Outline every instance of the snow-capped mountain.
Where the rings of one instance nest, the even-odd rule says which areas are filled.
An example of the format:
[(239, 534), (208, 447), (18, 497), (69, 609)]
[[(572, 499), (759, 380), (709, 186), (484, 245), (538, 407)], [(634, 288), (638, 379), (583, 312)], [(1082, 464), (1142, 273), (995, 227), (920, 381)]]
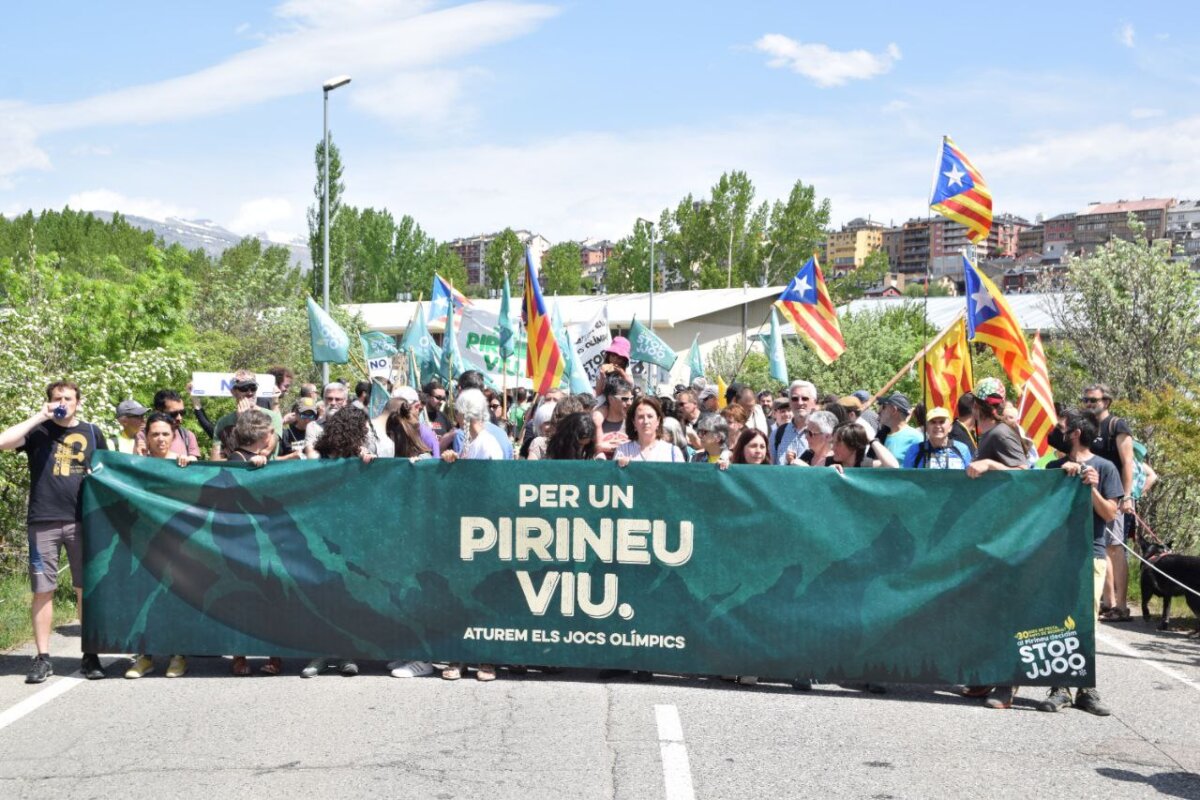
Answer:
[[(202, 249), (210, 255), (219, 256), (222, 251), (237, 244), (244, 238), (210, 220), (188, 220), (172, 217), (160, 220), (124, 214), (124, 219), (134, 227), (153, 232), (167, 244), (178, 243), (188, 249)], [(266, 232), (253, 235), (265, 245), (280, 245), (288, 248), (292, 254), (292, 262), (299, 265), (302, 272), (306, 273), (313, 267), (307, 241), (298, 237), (288, 241), (279, 241), (271, 239)], [(111, 211), (91, 211), (95, 216), (108, 220), (113, 216)]]

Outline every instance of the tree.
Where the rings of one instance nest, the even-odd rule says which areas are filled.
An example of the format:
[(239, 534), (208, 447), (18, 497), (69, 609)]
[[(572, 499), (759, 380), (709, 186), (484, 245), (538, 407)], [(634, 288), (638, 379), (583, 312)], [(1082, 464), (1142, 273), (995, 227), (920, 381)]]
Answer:
[(545, 293), (571, 295), (580, 293), (582, 289), (582, 272), (581, 249), (579, 243), (568, 241), (553, 245), (543, 256), (542, 262), (541, 280)]
[[(331, 134), (329, 141), (329, 191), (330, 251), (329, 280), (330, 302), (344, 302), (349, 292), (343, 276), (346, 248), (350, 236), (343, 213), (342, 199), (345, 189), (340, 151), (334, 143)], [(323, 242), (324, 224), (323, 219), (324, 197), (324, 141), (320, 141), (315, 148), (315, 158), (317, 178), (314, 187), (315, 204), (308, 209), (309, 248), (313, 267), (309, 277), (309, 292), (319, 300), (323, 297)]]
[(1200, 338), (1200, 286), (1186, 262), (1173, 260), (1170, 241), (1144, 242), (1144, 227), (1131, 215), (1129, 219), (1134, 241), (1113, 239), (1089, 257), (1069, 259), (1064, 291), (1049, 302), (1049, 311), (1064, 340), (1069, 341), (1080, 364), (1085, 365), (1095, 380), (1110, 384), (1119, 397), (1133, 398), (1144, 392), (1155, 392), (1176, 384), (1179, 369), (1194, 370), (1196, 348)]
[(511, 286), (516, 284), (515, 276), (521, 269), (524, 261), (525, 247), (512, 228), (506, 228), (489, 243), (485, 252), (484, 259), (486, 285), (497, 288), (502, 286), (506, 275), (509, 279)]
[[(881, 283), (890, 269), (886, 253), (878, 250), (869, 254), (864, 261), (863, 265), (841, 277), (827, 280), (832, 301), (836, 305), (840, 305), (863, 296), (866, 290)], [(931, 296), (937, 296), (933, 290), (940, 287), (931, 287)], [(920, 290), (923, 297), (923, 286)]]
[(623, 293), (649, 291), (650, 225), (640, 220), (635, 222), (633, 234), (620, 240), (615, 244), (606, 266), (604, 290), (609, 293)]
[(767, 234), (768, 244), (764, 249), (763, 268), (764, 276), (762, 285), (785, 285), (812, 255), (829, 224), (831, 210), (828, 198), (817, 201), (815, 187), (797, 179), (790, 192), (786, 202), (776, 201), (771, 208)]

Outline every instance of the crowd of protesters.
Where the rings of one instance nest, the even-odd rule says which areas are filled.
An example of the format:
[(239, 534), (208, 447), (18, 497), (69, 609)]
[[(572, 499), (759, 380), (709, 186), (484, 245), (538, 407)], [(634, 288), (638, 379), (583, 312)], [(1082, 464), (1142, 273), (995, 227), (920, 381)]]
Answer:
[[(618, 336), (605, 354), (593, 394), (550, 393), (536, 398), (523, 388), (500, 394), (476, 371), (463, 372), (453, 385), (389, 386), (390, 400), (370, 417), (371, 383), (302, 384), (292, 397), (293, 372), (281, 366), (269, 369), (279, 392), (270, 398), (261, 396), (255, 372), (236, 371), (230, 388), (236, 409), (213, 422), (205, 415), (202, 397), (190, 397), (198, 425), (210, 439), (209, 460), (244, 462), (257, 469), (291, 459), (359, 459), (368, 463), (377, 458), (501, 460), (609, 460), (623, 469), (633, 462), (766, 466), (847, 470), (866, 468), (963, 469), (972, 479), (990, 471), (1031, 468), (1039, 459), (998, 379), (984, 378), (952, 408), (926, 408), (898, 392), (876, 398), (864, 389), (845, 396), (823, 395), (811, 381), (794, 380), (781, 397), (734, 382), (721, 399), (717, 387), (701, 379), (664, 397), (642, 393), (631, 374), (628, 341)], [(79, 604), (82, 584), (79, 493), (93, 455), (99, 449), (173, 460), (183, 468), (205, 455), (197, 436), (183, 424), (187, 411), (182, 394), (168, 388), (155, 393), (150, 410), (132, 398), (119, 403), (114, 412), (121, 431), (108, 439), (96, 425), (77, 419), (82, 390), (67, 380), (49, 385), (38, 413), (0, 433), (0, 449), (18, 449), (28, 455), (31, 475), (28, 521), (33, 628), (37, 650), (26, 681), (38, 684), (54, 673), (48, 651), (60, 547), (66, 551)], [(1062, 409), (1050, 443), (1060, 457), (1041, 461), (1045, 468), (1059, 468), (1093, 488), (1095, 601), (1098, 618), (1118, 622), (1129, 619), (1124, 531), (1133, 529), (1133, 498), (1154, 484), (1153, 470), (1135, 459), (1129, 426), (1109, 412), (1113, 393), (1100, 383), (1085, 390), (1079, 408)], [(1097, 714), (1108, 714), (1096, 691), (1053, 688), (1038, 707), (1051, 712), (1069, 704)], [(966, 687), (964, 695), (982, 697), (991, 708), (1008, 708), (1016, 694), (1016, 687)], [(344, 675), (358, 674), (356, 662), (332, 657), (313, 659), (299, 674), (308, 678), (332, 668)], [(393, 661), (388, 668), (395, 677), (419, 677), (435, 673), (432, 662)], [(155, 669), (151, 654), (137, 654), (124, 675), (137, 679)], [(80, 670), (89, 680), (106, 677), (96, 654), (83, 654)], [(186, 657), (172, 654), (165, 675), (177, 678), (187, 672)], [(457, 679), (467, 673), (468, 665), (451, 663), (441, 670), (442, 678)], [(280, 675), (283, 661), (271, 656), (259, 669), (261, 674)], [(478, 680), (495, 680), (496, 665), (472, 665)], [(234, 675), (251, 674), (246, 656), (233, 656)], [(796, 688), (811, 688), (811, 679), (794, 680)]]

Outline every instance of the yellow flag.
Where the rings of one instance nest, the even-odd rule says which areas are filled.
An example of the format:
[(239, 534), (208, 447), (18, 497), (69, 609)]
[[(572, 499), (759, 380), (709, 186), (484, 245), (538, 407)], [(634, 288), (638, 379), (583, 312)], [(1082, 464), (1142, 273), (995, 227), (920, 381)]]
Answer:
[(922, 361), (922, 376), (929, 407), (942, 407), (954, 414), (957, 401), (960, 396), (971, 389), (973, 382), (970, 353), (968, 347), (965, 317), (959, 317), (930, 344)]
[(718, 374), (717, 379), (717, 388), (718, 392), (717, 401), (718, 409), (723, 409), (727, 406), (726, 394), (728, 388), (722, 377)]

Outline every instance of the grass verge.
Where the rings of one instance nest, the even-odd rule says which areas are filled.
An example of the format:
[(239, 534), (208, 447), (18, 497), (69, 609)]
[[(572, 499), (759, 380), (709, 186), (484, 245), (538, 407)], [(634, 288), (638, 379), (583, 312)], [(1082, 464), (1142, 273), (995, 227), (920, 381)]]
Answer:
[[(28, 575), (22, 572), (0, 571), (0, 652), (7, 651), (24, 643), (32, 638), (30, 611), (31, 596)], [(58, 626), (77, 618), (74, 596), (70, 581), (66, 580), (59, 585), (54, 602), (54, 625)]]

